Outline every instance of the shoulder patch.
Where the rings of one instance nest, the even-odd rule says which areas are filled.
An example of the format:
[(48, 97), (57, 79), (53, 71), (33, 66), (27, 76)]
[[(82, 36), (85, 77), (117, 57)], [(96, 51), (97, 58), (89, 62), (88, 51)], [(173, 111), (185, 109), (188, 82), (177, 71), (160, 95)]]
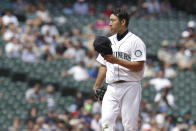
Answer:
[(138, 50), (135, 51), (135, 56), (138, 57), (142, 56), (142, 51)]

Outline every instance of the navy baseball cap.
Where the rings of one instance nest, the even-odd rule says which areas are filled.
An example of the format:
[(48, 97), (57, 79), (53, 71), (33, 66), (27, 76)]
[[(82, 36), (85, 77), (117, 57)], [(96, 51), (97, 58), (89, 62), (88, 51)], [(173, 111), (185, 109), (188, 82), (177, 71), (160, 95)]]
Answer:
[(97, 36), (95, 40), (94, 41), (93, 45), (95, 50), (99, 53), (103, 55), (109, 55), (107, 54), (111, 55), (113, 53), (112, 50), (111, 46), (111, 42), (108, 37), (102, 36)]

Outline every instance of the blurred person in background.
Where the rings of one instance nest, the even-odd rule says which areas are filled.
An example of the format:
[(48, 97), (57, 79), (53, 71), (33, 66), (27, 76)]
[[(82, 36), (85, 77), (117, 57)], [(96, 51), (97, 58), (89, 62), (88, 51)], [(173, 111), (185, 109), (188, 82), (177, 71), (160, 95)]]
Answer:
[(68, 14), (69, 15), (74, 13), (72, 6), (69, 2), (64, 5), (66, 7), (63, 8), (63, 12), (64, 14)]
[(85, 2), (85, 0), (77, 0), (74, 4), (73, 8), (75, 13), (78, 14), (87, 14), (88, 12), (88, 4), (89, 3)]
[(51, 17), (49, 20), (48, 18), (44, 25), (42, 25), (41, 29), (41, 33), (42, 35), (46, 35), (47, 33), (48, 32), (49, 32), (49, 36), (52, 37), (54, 36), (57, 37), (59, 36), (59, 32), (57, 28), (52, 22)]
[(196, 45), (195, 41), (196, 37), (194, 29), (190, 28), (188, 28), (188, 31), (183, 31), (181, 35), (180, 44), (181, 47), (184, 47), (190, 50), (192, 49), (196, 49)]
[(41, 84), (36, 83), (33, 88), (28, 89), (25, 94), (26, 100), (30, 103), (38, 102), (41, 101), (40, 85)]
[(196, 40), (196, 36), (195, 27), (195, 22), (192, 20), (188, 22), (187, 25), (187, 31), (188, 31), (190, 35), (190, 39)]
[(164, 68), (163, 66), (165, 73), (164, 77), (169, 78), (173, 78), (177, 77), (177, 72), (171, 67), (170, 63), (164, 63)]
[(5, 30), (5, 27), (2, 20), (2, 17), (0, 15), (0, 34), (2, 37)]
[(64, 53), (67, 49), (68, 48), (71, 46), (71, 42), (70, 39), (63, 40), (65, 39), (63, 38), (59, 38), (57, 41), (58, 44), (57, 45), (55, 48), (56, 55), (55, 58), (57, 58), (62, 57)]
[(12, 23), (10, 23), (7, 28), (6, 28), (4, 33), (3, 34), (3, 40), (7, 41), (8, 43), (9, 41), (12, 37), (18, 37), (19, 35), (19, 28)]
[(36, 107), (31, 107), (30, 111), (29, 109), (28, 119), (26, 120), (30, 120), (34, 123), (36, 123), (36, 120), (38, 116), (37, 117), (38, 111)]
[(82, 93), (78, 91), (76, 94), (75, 99), (76, 97), (76, 101), (77, 109), (80, 110), (83, 106), (84, 102), (84, 98)]
[(157, 72), (157, 77), (153, 78), (148, 81), (143, 83), (143, 87), (147, 87), (149, 85), (153, 85), (156, 91), (159, 92), (164, 88), (172, 88), (172, 85), (169, 79), (164, 77), (164, 71), (163, 70), (159, 70), (158, 74)]
[(160, 5), (159, 0), (146, 0), (147, 8), (148, 8), (148, 12), (151, 14), (155, 14), (160, 12)]
[(172, 10), (171, 4), (170, 4), (169, 0), (162, 0), (160, 4), (160, 9), (161, 13), (167, 13), (167, 14), (171, 12)]
[(167, 109), (170, 108), (175, 107), (175, 103), (174, 96), (170, 93), (169, 92), (170, 88), (164, 88), (161, 90), (162, 91), (157, 94), (156, 95), (154, 99), (154, 101), (158, 106), (159, 108), (163, 108)]
[(88, 73), (84, 66), (84, 62), (83, 61), (79, 61), (81, 62), (78, 62), (76, 66), (71, 67), (67, 72), (65, 71), (61, 73), (62, 78), (63, 77), (66, 77), (68, 75), (73, 75), (74, 79), (77, 81), (87, 80), (89, 78)]
[(36, 123), (38, 131), (46, 131), (50, 130), (49, 126), (45, 123), (44, 117), (41, 116), (37, 118)]
[(109, 17), (112, 11), (113, 5), (112, 4), (108, 4), (106, 7), (106, 8), (103, 13), (105, 16)]
[(12, 37), (10, 41), (10, 42), (7, 43), (5, 47), (5, 51), (7, 56), (10, 57), (20, 57), (21, 55), (21, 51), (22, 47), (19, 42), (18, 38), (14, 37)]
[(22, 10), (24, 8), (24, 4), (23, 0), (14, 0), (12, 4), (12, 7), (16, 9)]
[(8, 131), (19, 131), (20, 123), (20, 119), (17, 117), (15, 117), (13, 121), (13, 125), (10, 127), (9, 127)]
[(37, 62), (38, 60), (38, 59), (35, 54), (33, 50), (33, 45), (30, 44), (26, 46), (27, 47), (23, 49), (22, 52), (22, 56), (21, 57), (23, 61), (28, 62)]
[(89, 79), (96, 79), (98, 74), (99, 66), (98, 65), (91, 67), (89, 70)]
[(38, 10), (36, 11), (36, 15), (40, 20), (41, 18), (41, 21), (45, 22), (49, 20), (50, 18), (51, 20), (51, 18), (48, 11), (45, 7), (43, 3), (38, 3)]
[(56, 101), (55, 103), (55, 98), (54, 94), (55, 90), (53, 86), (51, 85), (47, 85), (45, 90), (42, 95), (42, 96), (41, 100), (42, 98), (42, 102), (46, 102), (49, 110), (54, 110), (55, 109), (55, 105)]
[(25, 124), (25, 129), (22, 131), (33, 131), (34, 125), (33, 121), (29, 120), (27, 120)]
[(158, 130), (160, 131), (164, 128), (166, 115), (167, 109), (165, 108), (160, 108), (160, 112), (159, 112), (155, 115), (155, 119), (157, 124)]
[(152, 60), (150, 59), (149, 58), (146, 62), (146, 66), (144, 70), (144, 77), (155, 77), (155, 74), (156, 76), (155, 70), (152, 66)]
[(99, 15), (101, 16), (97, 19), (99, 20), (96, 20), (94, 27), (96, 30), (101, 31), (108, 32), (109, 29), (109, 25), (107, 21), (106, 20), (106, 19), (104, 15)]
[(88, 14), (93, 15), (97, 14), (96, 13), (96, 9), (94, 4), (92, 3), (90, 3), (88, 9)]
[(101, 131), (101, 124), (100, 120), (101, 116), (100, 113), (94, 113), (93, 115), (93, 119), (91, 121), (91, 129), (94, 131)]
[(171, 131), (187, 131), (188, 130), (188, 126), (185, 122), (184, 124), (184, 121), (182, 117), (178, 117), (176, 121), (176, 126), (175, 124), (174, 128), (171, 129)]
[(177, 65), (179, 69), (183, 70), (188, 69), (192, 69), (193, 64), (196, 62), (196, 54), (194, 54), (193, 58), (189, 58), (191, 57), (187, 55), (189, 54), (186, 54), (186, 50), (187, 51), (185, 47), (180, 47), (180, 49), (175, 55), (175, 60)]
[(16, 26), (18, 26), (19, 23), (17, 17), (16, 16), (12, 14), (10, 10), (7, 10), (5, 14), (4, 16), (3, 14), (2, 20), (4, 25), (7, 26), (11, 23), (12, 23)]
[(174, 57), (174, 55), (170, 49), (169, 41), (165, 40), (163, 41), (162, 42), (161, 46), (162, 44), (162, 48), (159, 49), (157, 53), (157, 56), (160, 61), (165, 63), (174, 64), (175, 61), (173, 55)]
[(189, 131), (196, 131), (196, 123), (194, 123), (190, 125)]
[(174, 118), (171, 114), (167, 114), (165, 118), (165, 122), (164, 126), (163, 131), (167, 131), (172, 129), (174, 127), (175, 123), (174, 122)]

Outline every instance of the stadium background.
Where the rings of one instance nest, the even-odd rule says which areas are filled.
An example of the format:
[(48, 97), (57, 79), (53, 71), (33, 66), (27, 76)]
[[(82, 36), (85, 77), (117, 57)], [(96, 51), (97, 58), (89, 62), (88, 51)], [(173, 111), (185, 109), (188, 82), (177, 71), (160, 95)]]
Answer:
[[(141, 37), (146, 44), (148, 61), (144, 79), (142, 80), (144, 87), (141, 108), (139, 127), (141, 131), (157, 131), (161, 130), (165, 131), (169, 130), (176, 131), (196, 131), (196, 74), (195, 76), (196, 66), (195, 62), (196, 36), (194, 31), (196, 16), (196, 2), (181, 0), (180, 2), (176, 0), (148, 0), (144, 1), (140, 0), (126, 1), (115, 1), (108, 0), (104, 1), (98, 0), (93, 1), (87, 0), (70, 1), (62, 0), (1, 0), (0, 3), (0, 104), (0, 131), (65, 131), (89, 131), (93, 130), (97, 131), (101, 130), (99, 125), (100, 113), (100, 103), (95, 100), (92, 89), (97, 74), (98, 64), (95, 60), (97, 55), (93, 50), (92, 43), (96, 35), (107, 35), (108, 31), (108, 17), (112, 8), (119, 7), (127, 9), (131, 15), (129, 30)], [(172, 95), (172, 99), (168, 99), (170, 106), (166, 105), (166, 100), (162, 97), (160, 103), (154, 103), (155, 96), (165, 90), (158, 91), (153, 86), (150, 81), (157, 78), (158, 74), (161, 70), (165, 71), (164, 79), (171, 82), (171, 88), (167, 95)], [(121, 131), (123, 130), (120, 116), (118, 117), (116, 130)], [(180, 59), (176, 59), (176, 54), (181, 52)], [(185, 60), (185, 63), (180, 63)]]

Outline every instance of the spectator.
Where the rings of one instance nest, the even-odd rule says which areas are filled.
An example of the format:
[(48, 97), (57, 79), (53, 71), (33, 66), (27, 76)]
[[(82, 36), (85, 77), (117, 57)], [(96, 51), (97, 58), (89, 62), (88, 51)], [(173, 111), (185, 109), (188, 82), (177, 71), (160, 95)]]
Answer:
[(196, 39), (195, 26), (195, 22), (191, 20), (192, 21), (189, 21), (187, 25), (189, 34), (190, 34), (190, 38), (194, 40)]
[(176, 126), (174, 128), (173, 127), (171, 131), (187, 131), (188, 129), (188, 125), (184, 123), (183, 124), (183, 120), (180, 116), (179, 118), (178, 116)]
[(41, 3), (39, 3), (38, 6), (38, 10), (36, 12), (36, 16), (44, 22), (45, 22), (51, 19), (51, 18), (48, 11), (46, 10), (45, 6)]
[(44, 93), (42, 97), (42, 102), (47, 102), (48, 107), (50, 110), (55, 109), (55, 102), (56, 104), (55, 100), (54, 91), (54, 87), (51, 85), (47, 85)]
[(29, 112), (28, 120), (32, 121), (33, 123), (37, 123), (36, 122), (38, 111), (36, 107), (32, 107)]
[(26, 100), (30, 103), (39, 102), (41, 100), (40, 85), (41, 84), (36, 83), (33, 88), (31, 88), (27, 90), (25, 96), (26, 94)]
[(166, 108), (170, 107), (168, 108), (175, 107), (175, 105), (174, 96), (170, 93), (169, 92), (169, 88), (164, 88), (161, 90), (162, 91), (157, 94), (156, 95), (154, 99), (154, 102), (160, 107), (158, 108), (163, 108), (168, 109)]
[(96, 22), (94, 26), (96, 30), (105, 30), (106, 27), (109, 26), (105, 19), (105, 16), (101, 15), (97, 21)]
[(164, 126), (163, 131), (166, 131), (171, 130), (171, 129), (174, 125), (174, 120), (172, 115), (171, 114), (169, 115), (167, 114), (165, 118), (165, 122)]
[(90, 70), (89, 68), (89, 79), (96, 79), (98, 74), (99, 66), (94, 66), (93, 68), (92, 66)]
[(177, 76), (177, 72), (173, 69), (169, 63), (164, 63), (165, 77), (168, 78), (175, 78)]
[(169, 0), (163, 0), (160, 5), (161, 14), (162, 13), (170, 13), (172, 8), (171, 7)]
[(76, 104), (78, 109), (81, 109), (83, 106), (84, 100), (83, 96), (81, 92), (77, 92), (76, 95)]
[(16, 26), (12, 23), (9, 24), (7, 29), (5, 29), (5, 31), (3, 35), (3, 39), (8, 42), (9, 42), (9, 41), (12, 37), (16, 37), (20, 34), (18, 34), (18, 30), (17, 26)]
[(62, 57), (64, 53), (67, 49), (68, 48), (67, 45), (72, 45), (70, 44), (71, 42), (69, 38), (68, 39), (67, 38), (65, 42), (63, 38), (59, 38), (57, 41), (58, 44), (55, 49), (56, 55), (57, 58)]
[(77, 62), (79, 63), (75, 66), (74, 66), (67, 71), (68, 72), (63, 72), (61, 73), (62, 77), (64, 77), (68, 75), (73, 75), (74, 79), (77, 81), (87, 80), (88, 78), (88, 73), (86, 69), (84, 67), (84, 62), (80, 61), (82, 62)]
[(96, 9), (93, 3), (90, 3), (89, 5), (88, 14), (93, 15), (97, 14), (96, 13)]
[(152, 60), (147, 60), (146, 65), (144, 72), (144, 76), (142, 77), (155, 77), (156, 74), (152, 66)]
[(102, 13), (106, 16), (109, 17), (113, 7), (112, 8), (112, 4), (108, 4), (106, 7), (106, 10)]
[[(45, 121), (44, 118), (42, 118), (41, 116), (40, 121), (39, 123), (41, 123), (37, 125), (40, 125), (40, 128), (43, 127), (44, 122), (45, 122), (49, 125), (54, 125), (55, 123), (55, 122), (57, 115), (53, 109), (49, 109), (51, 110), (48, 110), (48, 112), (45, 118)], [(38, 117), (38, 119), (39, 119), (39, 118)]]
[(190, 50), (191, 49), (196, 49), (196, 45), (195, 40), (196, 37), (194, 29), (190, 28), (187, 29), (190, 31), (183, 31), (182, 33), (182, 37), (180, 41), (180, 46), (183, 46)]
[(44, 24), (41, 28), (41, 34), (43, 35), (47, 35), (45, 34), (49, 33), (49, 36), (52, 37), (54, 36), (57, 37), (59, 36), (59, 34), (58, 30), (54, 24), (52, 24), (51, 19), (47, 19), (46, 24)]
[(88, 68), (95, 67), (99, 66), (99, 64), (96, 60), (96, 53), (92, 51), (88, 51), (87, 50), (86, 55), (84, 59), (85, 66)]
[(148, 12), (151, 14), (155, 14), (160, 12), (160, 4), (158, 0), (146, 0), (148, 9)]
[(5, 49), (6, 55), (10, 57), (17, 57), (21, 56), (21, 53), (20, 55), (22, 47), (19, 43), (18, 38), (14, 37), (12, 37), (9, 43), (6, 44)]
[(165, 40), (163, 41), (162, 42), (162, 48), (158, 50), (157, 56), (159, 60), (165, 63), (174, 64), (175, 60), (174, 60), (172, 52), (170, 50), (169, 45), (169, 41)]
[(22, 10), (24, 8), (24, 4), (22, 0), (15, 0), (15, 2), (13, 2), (12, 7), (18, 9)]
[(160, 113), (156, 114), (155, 119), (159, 129), (163, 129), (165, 122), (166, 114), (167, 110), (165, 108), (161, 108), (160, 111)]
[(92, 114), (99, 113), (101, 113), (101, 102), (99, 101), (95, 101), (92, 106)]
[(63, 13), (65, 14), (69, 14), (67, 15), (73, 14), (73, 10), (72, 5), (68, 2), (69, 3), (66, 3), (64, 8), (63, 9)]
[(9, 127), (8, 131), (18, 131), (20, 126), (20, 119), (17, 117), (15, 117), (13, 121), (13, 125), (10, 127)]
[(191, 58), (185, 54), (186, 49), (183, 47), (181, 47), (179, 53), (178, 51), (175, 55), (175, 59), (176, 63), (179, 68), (179, 69), (183, 70), (187, 69), (191, 69), (193, 65), (196, 61), (196, 57), (194, 55), (193, 58)]
[(26, 123), (26, 128), (22, 131), (32, 131), (33, 129), (34, 124), (33, 121), (29, 120), (27, 120)]
[(151, 130), (151, 125), (147, 123), (144, 123), (141, 128), (141, 131), (151, 131), (152, 129)]
[(145, 87), (149, 85), (149, 84), (154, 86), (155, 90), (159, 92), (160, 91), (164, 88), (171, 88), (172, 86), (170, 80), (164, 77), (164, 71), (163, 70), (159, 70), (158, 75), (157, 73), (157, 78), (153, 78), (147, 82), (145, 82), (143, 86)]
[(7, 26), (11, 23), (12, 23), (16, 26), (18, 26), (18, 20), (16, 16), (12, 14), (10, 10), (7, 10), (5, 14), (2, 18), (2, 20), (4, 25)]
[(76, 1), (73, 8), (75, 13), (78, 14), (87, 14), (88, 12), (88, 4), (84, 1), (86, 0), (77, 0), (77, 3)]
[(195, 131), (196, 129), (196, 124), (192, 124), (190, 127), (190, 131)]
[(2, 37), (5, 30), (5, 27), (2, 20), (2, 17), (0, 15), (0, 34)]
[(34, 62), (38, 61), (38, 60), (34, 52), (33, 53), (33, 49), (32, 45), (27, 45), (27, 49), (26, 47), (22, 52), (22, 60), (26, 62)]
[(39, 130), (38, 131), (40, 130), (41, 131), (49, 130), (49, 126), (46, 124), (45, 123), (44, 117), (38, 117), (36, 121), (36, 123), (37, 127), (35, 127)]
[(100, 115), (99, 113), (95, 113), (93, 116), (93, 118), (91, 122), (91, 129), (94, 131), (100, 131), (101, 129)]

